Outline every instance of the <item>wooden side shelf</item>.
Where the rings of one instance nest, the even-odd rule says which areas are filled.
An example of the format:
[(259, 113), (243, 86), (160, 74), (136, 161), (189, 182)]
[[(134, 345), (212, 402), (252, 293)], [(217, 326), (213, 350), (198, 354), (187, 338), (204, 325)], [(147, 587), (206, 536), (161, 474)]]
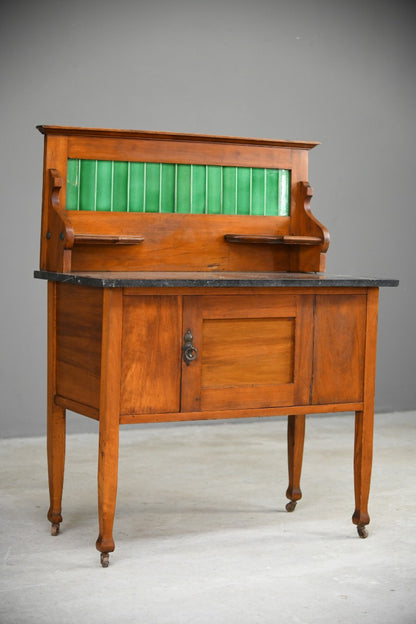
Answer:
[(314, 246), (318, 246), (322, 244), (322, 239), (318, 237), (310, 236), (282, 235), (273, 236), (265, 235), (253, 235), (231, 234), (226, 234), (224, 237), (225, 241), (230, 243), (247, 244), (280, 245), (295, 245)]
[(75, 233), (74, 236), (74, 242), (78, 245), (136, 245), (141, 243), (145, 240), (143, 237), (134, 235), (109, 235), (103, 234)]

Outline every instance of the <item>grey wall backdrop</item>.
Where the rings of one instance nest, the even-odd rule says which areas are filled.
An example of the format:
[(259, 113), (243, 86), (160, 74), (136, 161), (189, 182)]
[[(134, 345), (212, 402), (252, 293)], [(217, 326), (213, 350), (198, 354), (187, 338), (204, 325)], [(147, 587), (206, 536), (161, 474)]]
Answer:
[[(0, 39), (1, 87), (1, 246), (1, 437), (45, 434), (46, 382), (46, 284), (31, 277), (38, 264), (43, 137), (34, 129), (39, 123), (192, 132), (323, 141), (311, 154), (310, 181), (314, 189), (313, 212), (331, 231), (327, 272), (378, 275), (401, 278), (400, 289), (387, 289), (381, 292), (376, 408), (380, 411), (416, 409), (415, 269), (415, 234), (416, 230), (414, 145), (416, 140), (415, 19), (411, 2), (308, 0), (273, 1), (121, 0), (114, 2), (85, 0), (26, 2), (10, 0), (3, 3)], [(72, 416), (70, 430), (82, 430), (87, 419)]]

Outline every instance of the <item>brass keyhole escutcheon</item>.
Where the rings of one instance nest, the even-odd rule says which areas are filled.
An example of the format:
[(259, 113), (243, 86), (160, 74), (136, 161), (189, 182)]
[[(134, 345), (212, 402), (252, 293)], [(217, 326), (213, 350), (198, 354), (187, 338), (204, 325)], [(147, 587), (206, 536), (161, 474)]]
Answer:
[(193, 344), (193, 336), (190, 329), (188, 329), (184, 337), (184, 343), (182, 347), (183, 359), (188, 367), (192, 361), (196, 360), (198, 354), (198, 350)]

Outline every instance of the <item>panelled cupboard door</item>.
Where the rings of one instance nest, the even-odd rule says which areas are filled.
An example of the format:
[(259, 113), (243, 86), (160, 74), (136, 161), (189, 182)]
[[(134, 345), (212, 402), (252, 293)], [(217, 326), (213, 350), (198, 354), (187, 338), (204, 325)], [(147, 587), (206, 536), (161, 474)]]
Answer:
[(227, 295), (185, 296), (183, 300), (183, 338), (190, 330), (193, 346), (196, 350), (196, 358), (189, 362), (182, 362), (181, 411), (225, 410), (308, 404), (310, 398), (313, 328), (313, 295), (267, 295)]

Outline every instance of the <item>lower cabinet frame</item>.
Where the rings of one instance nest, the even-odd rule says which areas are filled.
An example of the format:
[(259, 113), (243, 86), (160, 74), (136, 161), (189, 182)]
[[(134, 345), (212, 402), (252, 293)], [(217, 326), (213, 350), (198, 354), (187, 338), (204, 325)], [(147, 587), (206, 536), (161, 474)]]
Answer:
[[(288, 415), (288, 465), (289, 477), (287, 510), (292, 512), (302, 495), (300, 485), (306, 414), (329, 412), (355, 412), (354, 469), (355, 507), (352, 519), (361, 538), (367, 535), (366, 526), (370, 521), (368, 510), (372, 456), (378, 298), (378, 288), (348, 288), (212, 289), (188, 289), (92, 288), (48, 282), (48, 421), (47, 438), (50, 503), (48, 514), (53, 534), (57, 534), (62, 520), (61, 505), (65, 455), (65, 411), (69, 409), (99, 420), (98, 499), (99, 533), (96, 545), (101, 554), (102, 566), (108, 565), (109, 553), (114, 550), (113, 528), (117, 488), (119, 424)], [(232, 407), (233, 388), (221, 388), (210, 396), (210, 391), (201, 387), (201, 367), (205, 366), (201, 338), (202, 318), (239, 318), (268, 319), (267, 324), (259, 322), (262, 353), (267, 351), (265, 327), (274, 327), (273, 318), (295, 318), (293, 364), (287, 346), (291, 341), (290, 324), (286, 323), (282, 336), (285, 346), (281, 350), (287, 362), (288, 380), (293, 366), (293, 379), (281, 384), (281, 402), (267, 403), (270, 376), (264, 372), (267, 383), (250, 386), (245, 380), (240, 394), (247, 397), (250, 404), (244, 406), (239, 398), (236, 407)], [(196, 360), (188, 363), (184, 360), (183, 339), (189, 324), (195, 333)], [(150, 392), (153, 386), (156, 400), (140, 401), (141, 411), (133, 410), (135, 391)], [(144, 320), (145, 332), (136, 319), (135, 300), (144, 311), (148, 302), (149, 318)], [(130, 368), (136, 366), (135, 349), (137, 354), (139, 382), (129, 386)], [(175, 349), (164, 368), (163, 355), (166, 344)], [(273, 303), (283, 301), (280, 316), (272, 313)], [(136, 325), (140, 339), (136, 343), (131, 333)], [(215, 346), (211, 360), (215, 362), (220, 349)], [(278, 339), (274, 339), (276, 352), (280, 353)], [(175, 327), (168, 326), (169, 319), (174, 319)], [(229, 362), (227, 358), (223, 369), (228, 371)], [(205, 375), (216, 380), (215, 372)], [(225, 396), (224, 403), (219, 398), (222, 391)], [(324, 329), (332, 320), (335, 326)], [(167, 387), (167, 398), (162, 392)]]

